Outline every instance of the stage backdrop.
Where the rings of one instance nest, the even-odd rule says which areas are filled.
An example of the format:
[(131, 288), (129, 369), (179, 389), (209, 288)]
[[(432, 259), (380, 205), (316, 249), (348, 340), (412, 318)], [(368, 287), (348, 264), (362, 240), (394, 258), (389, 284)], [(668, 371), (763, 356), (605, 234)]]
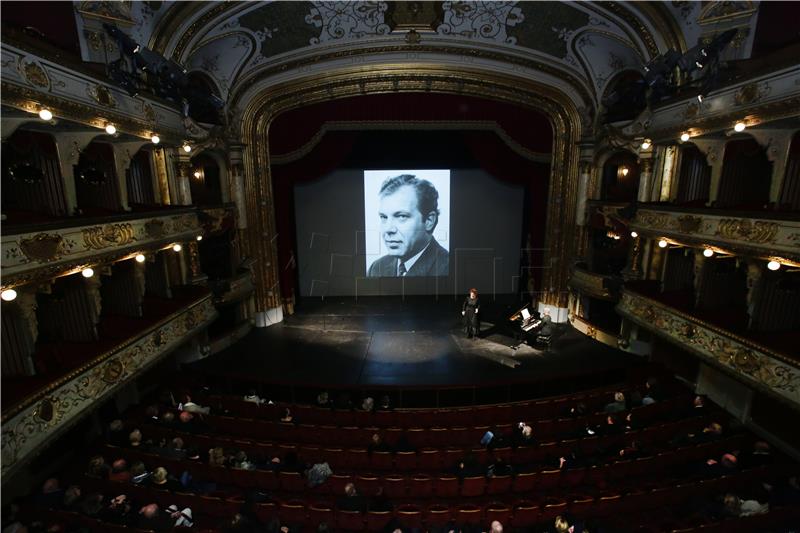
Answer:
[(367, 191), (364, 186), (373, 182), (361, 169), (338, 169), (318, 180), (297, 184), (294, 191), (297, 238), (297, 265), (299, 272), (300, 295), (305, 296), (355, 296), (413, 294), (460, 294), (475, 286), (483, 293), (512, 293), (518, 291), (524, 186), (497, 180), (481, 169), (440, 169), (436, 172), (401, 169), (382, 169), (376, 176), (419, 172), (417, 176), (431, 178), (439, 193), (441, 217), (433, 235), (449, 255), (449, 266), (446, 275), (414, 276), (368, 276), (368, 265), (387, 251), (382, 247), (377, 201), (368, 199), (377, 196), (379, 184)]

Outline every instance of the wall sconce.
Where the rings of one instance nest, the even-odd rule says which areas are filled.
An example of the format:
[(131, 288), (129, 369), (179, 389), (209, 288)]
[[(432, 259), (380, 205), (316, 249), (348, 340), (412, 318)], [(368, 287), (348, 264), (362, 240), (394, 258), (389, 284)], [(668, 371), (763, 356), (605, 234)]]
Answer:
[(708, 258), (712, 257), (714, 255), (714, 251), (712, 250), (713, 249), (707, 248), (703, 250), (703, 255)]
[(53, 118), (53, 114), (50, 110), (46, 108), (42, 108), (38, 113), (39, 118), (44, 121), (49, 121)]
[(661, 248), (666, 248), (668, 244), (666, 240), (662, 239), (658, 241), (658, 246)]
[(3, 291), (0, 294), (0, 298), (4, 301), (10, 302), (11, 301), (15, 300), (17, 296), (17, 292), (13, 289), (8, 289)]
[(193, 174), (193, 176), (197, 179), (199, 179), (201, 176), (201, 172), (199, 170), (195, 170)]

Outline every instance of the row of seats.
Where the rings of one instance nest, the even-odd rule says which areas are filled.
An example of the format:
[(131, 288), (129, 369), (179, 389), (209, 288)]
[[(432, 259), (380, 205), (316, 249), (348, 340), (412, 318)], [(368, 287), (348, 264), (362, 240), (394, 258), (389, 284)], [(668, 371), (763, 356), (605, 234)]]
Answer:
[[(373, 434), (380, 433), (385, 443), (393, 448), (402, 442), (415, 449), (475, 445), (490, 428), (502, 435), (511, 436), (515, 427), (510, 424), (494, 424), (490, 426), (456, 426), (427, 428), (417, 427), (402, 428), (392, 427), (382, 429), (371, 427), (344, 427), (298, 423), (277, 422), (227, 416), (203, 415), (202, 420), (207, 430), (219, 434), (256, 439), (262, 441), (273, 441), (316, 445), (334, 443), (338, 446), (354, 447), (365, 446), (370, 443)], [(605, 424), (608, 414), (593, 414), (580, 417), (531, 421), (535, 438), (541, 440), (573, 436), (585, 428)], [(692, 407), (692, 398), (685, 395), (646, 406), (634, 408), (629, 413), (637, 425), (643, 426), (652, 421), (667, 418), (675, 418), (675, 414), (682, 414)], [(148, 418), (141, 418), (141, 422), (149, 422)]]
[(597, 412), (610, 402), (614, 391), (629, 391), (629, 387), (623, 384), (540, 400), (461, 408), (409, 409), (366, 411), (281, 403), (259, 405), (241, 398), (223, 395), (214, 395), (203, 399), (211, 406), (232, 416), (255, 419), (275, 420), (283, 416), (286, 409), (290, 410), (295, 419), (310, 424), (364, 427), (393, 427), (406, 428), (451, 427), (500, 424), (509, 424), (524, 420), (548, 419), (566, 416), (570, 409), (582, 402), (590, 412)]
[(418, 451), (406, 451), (392, 452), (374, 451), (370, 453), (366, 448), (329, 448), (288, 443), (263, 442), (256, 440), (236, 439), (218, 436), (182, 433), (158, 426), (143, 424), (142, 429), (147, 437), (156, 440), (180, 436), (187, 446), (202, 450), (216, 447), (241, 450), (253, 458), (268, 460), (273, 457), (285, 458), (289, 453), (295, 453), (301, 463), (328, 462), (335, 470), (354, 471), (428, 471), (451, 470), (468, 455), (480, 464), (499, 458), (513, 465), (542, 464), (574, 451), (584, 456), (592, 456), (600, 451), (614, 447), (618, 449), (636, 440), (646, 447), (660, 446), (677, 436), (692, 432), (698, 432), (712, 419), (708, 415), (673, 422), (669, 422), (623, 433), (547, 442), (530, 446), (509, 447), (505, 446), (489, 450), (483, 447), (455, 447), (425, 448)]
[(688, 446), (656, 455), (597, 466), (565, 469), (544, 469), (539, 471), (489, 477), (483, 476), (470, 476), (460, 479), (452, 475), (436, 475), (418, 474), (405, 476), (394, 473), (380, 476), (363, 472), (359, 474), (335, 473), (322, 485), (309, 489), (303, 476), (295, 471), (245, 470), (211, 466), (197, 461), (167, 459), (159, 456), (126, 449), (114, 449), (115, 456), (124, 457), (130, 461), (141, 461), (152, 468), (162, 466), (175, 475), (187, 470), (194, 479), (214, 482), (219, 485), (234, 486), (244, 490), (255, 488), (272, 492), (342, 495), (346, 483), (353, 482), (366, 494), (374, 494), (380, 486), (392, 499), (421, 498), (455, 499), (461, 497), (479, 497), (511, 493), (526, 494), (533, 492), (545, 493), (585, 485), (596, 487), (615, 485), (650, 475), (663, 475), (673, 469), (700, 462), (710, 457), (717, 457), (730, 450), (742, 447), (748, 438), (743, 435), (738, 435), (717, 442)]
[[(494, 500), (484, 504), (456, 503), (451, 505), (443, 504), (408, 503), (397, 506), (394, 511), (372, 512), (363, 513), (337, 510), (333, 504), (323, 498), (312, 501), (291, 499), (255, 504), (254, 509), (260, 520), (267, 523), (277, 516), (282, 523), (313, 527), (322, 522), (337, 526), (334, 530), (351, 531), (379, 531), (392, 520), (408, 528), (416, 527), (421, 528), (447, 524), (452, 521), (461, 524), (484, 524), (496, 519), (511, 528), (550, 525), (555, 517), (568, 512), (580, 517), (613, 519), (617, 515), (630, 527), (637, 523), (647, 523), (648, 514), (657, 509), (679, 508), (693, 499), (713, 497), (727, 491), (735, 491), (759, 482), (769, 482), (782, 472), (776, 466), (765, 466), (713, 479), (675, 484), (666, 484), (653, 489), (639, 488), (623, 493), (602, 494), (597, 497), (578, 493), (566, 494), (562, 497), (548, 497), (540, 501), (516, 498), (508, 502)], [(243, 498), (225, 498), (170, 492), (149, 487), (83, 477), (79, 482), (85, 490), (93, 490), (108, 494), (127, 494), (137, 501), (155, 502), (164, 507), (173, 504), (194, 509), (199, 528), (211, 526), (217, 520), (224, 520), (240, 510)], [(780, 509), (775, 516), (782, 516)]]

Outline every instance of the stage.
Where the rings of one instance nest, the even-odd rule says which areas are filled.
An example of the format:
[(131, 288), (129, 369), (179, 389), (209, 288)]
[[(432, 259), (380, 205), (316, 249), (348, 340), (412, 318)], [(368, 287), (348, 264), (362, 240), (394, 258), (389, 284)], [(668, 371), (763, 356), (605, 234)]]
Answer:
[(295, 314), (274, 326), (256, 329), (232, 347), (192, 365), (200, 371), (231, 376), (256, 382), (359, 387), (393, 385), (404, 387), (491, 384), (545, 381), (578, 374), (602, 373), (643, 363), (642, 359), (608, 347), (586, 337), (566, 324), (555, 325), (552, 343), (546, 349), (523, 345), (514, 350), (513, 330), (503, 328), (504, 321), (519, 308), (515, 299), (482, 299), (481, 336), (476, 339), (467, 339), (462, 329), (461, 305), (463, 298), (416, 296), (410, 297), (327, 298), (307, 298), (298, 302)]

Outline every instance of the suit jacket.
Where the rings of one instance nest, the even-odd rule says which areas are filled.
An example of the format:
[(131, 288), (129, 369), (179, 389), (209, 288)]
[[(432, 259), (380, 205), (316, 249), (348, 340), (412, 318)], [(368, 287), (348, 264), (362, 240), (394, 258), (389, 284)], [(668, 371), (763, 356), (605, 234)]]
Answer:
[[(449, 254), (433, 237), (427, 248), (408, 271), (406, 277), (417, 276), (415, 277), (430, 276), (447, 276), (449, 271)], [(373, 262), (370, 266), (368, 273), (368, 277), (397, 277), (397, 269), (398, 257), (389, 255), (386, 255)]]

